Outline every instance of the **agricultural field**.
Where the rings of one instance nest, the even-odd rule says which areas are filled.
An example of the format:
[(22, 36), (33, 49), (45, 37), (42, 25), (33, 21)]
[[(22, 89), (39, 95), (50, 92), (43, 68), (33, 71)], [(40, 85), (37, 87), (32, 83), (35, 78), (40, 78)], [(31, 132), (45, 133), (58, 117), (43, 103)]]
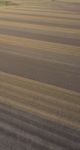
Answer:
[(80, 150), (80, 1), (78, 0), (12, 0), (0, 0), (0, 150)]

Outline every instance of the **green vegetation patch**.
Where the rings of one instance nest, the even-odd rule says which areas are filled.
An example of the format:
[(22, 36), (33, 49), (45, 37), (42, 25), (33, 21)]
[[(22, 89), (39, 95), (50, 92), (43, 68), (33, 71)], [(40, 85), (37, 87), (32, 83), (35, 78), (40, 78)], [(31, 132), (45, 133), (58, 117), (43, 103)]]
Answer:
[(11, 5), (9, 6), (13, 5), (17, 5), (18, 4), (9, 0), (0, 0), (0, 6), (7, 6)]

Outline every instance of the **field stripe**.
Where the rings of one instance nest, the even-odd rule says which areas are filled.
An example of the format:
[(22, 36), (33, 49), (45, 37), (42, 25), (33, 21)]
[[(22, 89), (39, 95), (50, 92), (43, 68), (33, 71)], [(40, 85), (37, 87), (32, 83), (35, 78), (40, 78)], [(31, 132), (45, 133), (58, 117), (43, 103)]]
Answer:
[[(24, 109), (26, 112), (26, 110), (29, 111), (40, 114), (42, 116), (48, 117), (48, 119), (52, 120), (57, 119), (58, 122), (59, 120), (62, 124), (66, 124), (67, 122), (67, 124), (76, 128), (79, 128), (79, 126), (78, 122), (75, 122), (78, 120), (73, 119), (76, 120), (71, 122), (71, 119), (69, 119), (70, 116), (68, 116), (68, 121), (66, 118), (67, 117), (60, 117), (56, 115), (54, 114), (56, 113), (51, 114), (49, 110), (49, 109), (45, 111), (46, 104), (44, 107), (44, 109), (43, 111), (41, 107), (41, 111), (37, 106), (37, 109), (35, 105), (35, 107), (30, 105), (30, 106), (29, 108), (28, 103), (26, 100), (26, 104), (24, 104), (20, 103), (20, 99), (19, 102), (15, 100), (10, 100), (13, 99), (15, 98), (10, 98), (12, 99), (9, 98), (10, 96), (7, 98), (7, 97), (6, 93), (5, 93), (6, 97), (6, 100), (4, 95), (2, 96), (0, 96), (0, 101), (1, 103), (5, 103), (5, 104), (9, 105), (9, 104), (14, 107), (19, 107), (20, 109)], [(6, 80), (6, 83), (9, 82), (17, 80), (17, 85), (18, 91), (19, 89), (18, 87), (20, 86), (19, 84), (20, 79), (23, 81), (22, 82), (22, 83), (27, 84), (27, 81), (31, 83), (32, 86), (37, 86), (38, 84), (38, 88), (39, 87), (46, 91), (47, 89), (50, 90), (49, 87), (55, 90), (55, 89), (52, 85), (52, 87), (50, 86), (45, 85), (47, 84), (40, 84), (39, 86), (39, 82), (37, 82), (29, 80), (22, 78), (21, 78), (19, 79), (17, 76), (13, 76), (8, 74), (0, 73), (0, 81), (2, 77), (4, 80), (3, 79), (4, 83)], [(75, 93), (72, 95), (72, 100), (74, 96), (75, 98), (75, 102), (77, 97), (79, 94), (77, 96), (77, 92), (76, 94), (76, 96)], [(36, 104), (35, 100), (36, 99), (32, 96), (33, 98), (32, 102), (33, 100)], [(73, 118), (75, 118), (75, 115), (73, 115), (74, 113), (73, 111), (72, 116), (74, 116)], [(13, 87), (11, 83), (11, 86), (13, 89), (14, 85)], [(65, 91), (61, 89), (61, 91), (63, 92)], [(14, 94), (16, 98), (16, 93), (14, 93)], [(53, 110), (55, 110), (54, 108), (54, 104), (53, 106)], [(5, 91), (6, 92), (5, 89), (4, 87), (4, 93)], [(27, 90), (25, 87), (25, 91)], [(44, 94), (43, 99), (45, 96)], [(45, 88), (45, 89), (43, 88), (44, 86)], [(66, 113), (65, 111), (64, 115)], [(57, 108), (58, 110), (58, 105)], [(55, 91), (57, 92), (59, 91)], [(32, 95), (32, 91), (31, 94)], [(15, 83), (14, 84), (15, 86)], [(7, 84), (6, 85), (7, 87)], [(56, 89), (57, 90), (57, 87)], [(68, 92), (67, 93), (68, 95)], [(53, 99), (54, 101), (54, 98)], [(76, 105), (75, 106), (76, 108)]]
[[(3, 27), (7, 27), (11, 28), (11, 27), (19, 29), (30, 29), (43, 31), (48, 32), (46, 31), (51, 32), (52, 32), (56, 29), (57, 31), (58, 29), (59, 28), (55, 29), (57, 28), (53, 29), (55, 28), (44, 25), (31, 24), (27, 23), (20, 23), (13, 21), (9, 22), (11, 21), (7, 21), (4, 20), (0, 21), (0, 27), (3, 26)], [(78, 32), (76, 33), (80, 33), (76, 30), (72, 30), (73, 33)], [(65, 29), (64, 28), (64, 30), (65, 30)]]
[(50, 35), (52, 33), (53, 35), (54, 32), (65, 33), (71, 34), (80, 35), (80, 30), (78, 29), (71, 29), (64, 27), (66, 28), (62, 27), (58, 27), (52, 26), (54, 27), (50, 26), (52, 27), (45, 25), (38, 25), (36, 24), (22, 23), (23, 22), (19, 23), (15, 21), (6, 21), (8, 20), (4, 21), (6, 20), (1, 20), (0, 23), (0, 27), (14, 28), (21, 29), (27, 29), (40, 30), (37, 32), (41, 31), (39, 32), (43, 31), (42, 32), (44, 31), (49, 33), (50, 31)]
[[(69, 102), (71, 101), (72, 103), (76, 103), (76, 101), (79, 105), (80, 101), (79, 98), (80, 94), (80, 93), (79, 93), (69, 90), (61, 88), (51, 85), (45, 84), (32, 80), (25, 78), (27, 79), (20, 77), (21, 76), (11, 75), (0, 71), (0, 81), (4, 83), (6, 82), (7, 83), (14, 86), (14, 85), (24, 88), (24, 90), (28, 88), (29, 90), (39, 92), (37, 93), (42, 93), (49, 96), (54, 97), (56, 96), (59, 100), (60, 99), (65, 100)], [(35, 86), (34, 84), (35, 82)], [(38, 87), (39, 85), (39, 89)], [(65, 98), (64, 96), (65, 94)], [(26, 80), (26, 83), (25, 81)]]
[(26, 11), (24, 12), (29, 11), (31, 11), (36, 12), (34, 11), (38, 12), (49, 13), (54, 13), (65, 14), (70, 15), (68, 14), (72, 15), (76, 15), (75, 14), (79, 16), (79, 14), (76, 10), (75, 12), (73, 11), (68, 10), (68, 11), (65, 9), (55, 9), (55, 6), (54, 9), (48, 8), (50, 7), (46, 8), (47, 7), (43, 8), (45, 7), (31, 6), (27, 6), (27, 10), (26, 7), (10, 7), (6, 6), (8, 7), (2, 7), (0, 10), (3, 11), (14, 11), (15, 8), (15, 11), (21, 11), (19, 12), (23, 11), (21, 12)]
[(64, 21), (66, 20), (61, 20), (57, 19), (53, 21), (51, 21), (53, 20), (49, 21), (46, 19), (41, 20), (37, 19), (30, 19), (32, 18), (25, 19), (21, 19), (17, 18), (13, 17), (15, 18), (9, 17), (0, 17), (1, 22), (2, 21), (6, 20), (5, 21), (13, 22), (12, 21), (19, 23), (26, 23), (31, 24), (42, 25), (46, 25), (52, 27), (60, 27), (74, 29), (79, 29), (80, 25), (80, 23), (79, 23), (75, 21), (73, 22), (75, 23), (71, 22), (68, 23), (68, 20)]
[[(9, 145), (4, 143), (9, 140), (7, 143), (11, 144), (11, 147), (16, 147), (16, 141), (18, 149), (22, 150), (26, 149), (35, 150), (62, 150), (66, 149), (75, 150), (79, 150), (80, 148), (80, 96), (79, 84), (80, 78), (80, 65), (79, 67), (80, 59), (79, 61), (80, 53), (80, 45), (79, 41), (80, 37), (80, 17), (77, 11), (68, 11), (61, 9), (57, 9), (54, 3), (54, 9), (50, 6), (44, 5), (36, 3), (36, 4), (28, 2), (30, 3), (26, 6), (24, 5), (0, 8), (0, 69), (1, 67), (0, 74), (0, 146), (4, 146), (4, 149), (8, 150), (7, 149)], [(12, 143), (9, 142), (12, 138)], [(24, 145), (21, 147), (22, 143)], [(15, 143), (13, 146), (13, 142)]]
[(37, 22), (35, 21), (44, 22), (42, 23), (46, 22), (46, 25), (49, 21), (49, 23), (53, 23), (54, 25), (54, 22), (59, 24), (63, 22), (64, 26), (66, 24), (76, 25), (75, 26), (78, 24), (80, 24), (79, 18), (78, 20), (69, 19), (71, 20), (64, 18), (65, 19), (57, 18), (52, 18), (48, 17), (47, 20), (43, 15), (42, 17), (36, 16), (30, 16), (26, 15), (26, 16), (15, 14), (17, 15), (11, 14), (4, 14), (6, 15), (2, 14), (4, 15), (0, 14), (0, 19), (3, 19), (1, 18), (6, 19), (7, 18), (8, 19), (12, 19), (10, 20), (14, 19), (18, 21), (18, 20), (25, 21), (32, 21), (30, 20)]
[(39, 33), (38, 31), (33, 32), (35, 31), (32, 32), (31, 30), (25, 30), (27, 31), (23, 30), (22, 31), (18, 29), (17, 30), (13, 28), (9, 29), (11, 28), (7, 29), (9, 28), (2, 28), (4, 27), (0, 28), (0, 33), (4, 35), (8, 35), (7, 34), (10, 36), (14, 36), (24, 38), (35, 40), (37, 40), (45, 42), (51, 42), (49, 43), (53, 42), (56, 43), (60, 44), (58, 43), (62, 44), (66, 44), (74, 46), (80, 46), (79, 37), (74, 38), (74, 37), (70, 35), (70, 38), (68, 34), (67, 37), (63, 38), (65, 37), (62, 35), (60, 36), (56, 35), (52, 35), (43, 33)]
[(9, 14), (16, 15), (24, 15), (25, 16), (26, 15), (31, 16), (31, 15), (35, 17), (35, 16), (44, 17), (47, 19), (49, 16), (49, 18), (53, 18), (54, 20), (54, 18), (65, 19), (63, 18), (67, 19), (71, 19), (75, 20), (73, 19), (77, 20), (80, 19), (80, 16), (77, 14), (70, 14), (64, 13), (66, 14), (62, 13), (58, 12), (59, 11), (55, 12), (50, 11), (52, 12), (49, 11), (48, 13), (48, 11), (44, 12), (40, 11), (42, 12), (36, 11), (34, 9), (34, 12), (31, 8), (31, 10), (25, 10), (27, 11), (22, 10), (24, 11), (15, 10), (15, 13), (14, 10), (7, 10), (1, 11), (0, 9), (0, 14), (4, 15), (5, 12), (8, 16)]
[(39, 49), (46, 51), (50, 51), (58, 53), (64, 53), (66, 54), (77, 55), (75, 56), (80, 55), (80, 47), (76, 46), (71, 46), (64, 44), (60, 44), (56, 43), (58, 44), (54, 43), (46, 42), (36, 40), (32, 40), (30, 39), (24, 38), (13, 36), (11, 36), (0, 34), (0, 43), (5, 44), (11, 43), (9, 44), (12, 45), (23, 46), (23, 47), (36, 49), (39, 50), (37, 49), (41, 50)]

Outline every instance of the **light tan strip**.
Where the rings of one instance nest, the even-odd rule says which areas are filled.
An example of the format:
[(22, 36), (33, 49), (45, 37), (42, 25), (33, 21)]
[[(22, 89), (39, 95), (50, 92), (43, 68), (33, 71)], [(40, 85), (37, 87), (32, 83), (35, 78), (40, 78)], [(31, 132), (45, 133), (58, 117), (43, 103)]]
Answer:
[(0, 43), (3, 44), (8, 44), (18, 46), (22, 46), (26, 48), (31, 48), (39, 50), (48, 51), (50, 51), (58, 53), (62, 53), (72, 55), (76, 55), (76, 56), (78, 55), (79, 57), (80, 53), (80, 47), (76, 46), (72, 46), (64, 44), (53, 43), (49, 42), (45, 42), (37, 40), (27, 39), (29, 38), (24, 38), (13, 36), (11, 36), (0, 34)]
[(29, 90), (36, 91), (36, 92), (50, 96), (57, 97), (64, 99), (65, 96), (65, 99), (67, 95), (68, 97), (69, 95), (70, 99), (67, 97), (67, 101), (69, 99), (70, 102), (72, 98), (72, 103), (75, 99), (76, 104), (78, 101), (80, 104), (80, 93), (65, 89), (61, 88), (51, 85), (50, 85), (36, 81), (29, 79), (14, 75), (6, 73), (0, 71), (0, 82), (11, 84), (11, 85), (21, 87), (25, 89), (27, 89), (28, 87)]
[(1, 15), (3, 14), (0, 14), (1, 19), (2, 18), (6, 18), (6, 17), (10, 19), (15, 19), (23, 21), (25, 20), (32, 21), (37, 21), (46, 22), (46, 24), (49, 23), (54, 23), (55, 22), (59, 24), (62, 23), (65, 25), (66, 24), (67, 25), (71, 24), (72, 25), (80, 24), (80, 20), (76, 20), (63, 18), (64, 19), (58, 18), (52, 18), (48, 17), (46, 20), (46, 17), (41, 17), (43, 16), (39, 17), (41, 16), (33, 16), (25, 15), (27, 16), (22, 15), (8, 14), (4, 13), (6, 14)]
[[(51, 104), (51, 100), (50, 102), (48, 98), (47, 100), (49, 101), (45, 101), (47, 97), (46, 95), (42, 95), (42, 96), (38, 93), (37, 92), (33, 93), (32, 91), (27, 91), (27, 89), (25, 89), (26, 94), (25, 92), (24, 94), (24, 90), (22, 87), (21, 89), (18, 87), (14, 87), (13, 85), (9, 86), (12, 88), (10, 89), (8, 88), (9, 84), (4, 84), (6, 85), (6, 89), (3, 85), (3, 87), (1, 86), (0, 92), (0, 96), (2, 96), (14, 100), (12, 101), (16, 101), (20, 103), (24, 104), (28, 106), (32, 106), (34, 108), (38, 107), (37, 108), (37, 109), (46, 111), (51, 114), (54, 114), (61, 117), (64, 116), (64, 117), (69, 119), (70, 120), (78, 122), (80, 110), (80, 106), (78, 109), (77, 105), (73, 105), (73, 102), (72, 104), (70, 108), (69, 109), (70, 104), (68, 102), (68, 108), (66, 104), (65, 106), (65, 103), (61, 103), (63, 102), (58, 100), (56, 103), (55, 105), (55, 103)], [(14, 92), (14, 88), (18, 89), (17, 90), (17, 91), (15, 90)], [(53, 102), (56, 101), (56, 99), (55, 101), (53, 96)], [(72, 107), (75, 106), (74, 108)], [(22, 92), (21, 90), (22, 88)]]
[[(53, 93), (53, 98), (54, 96), (54, 92), (56, 93), (56, 97), (59, 92), (61, 96), (62, 94), (62, 98), (63, 96), (65, 100), (66, 96), (65, 93), (66, 93), (68, 97), (67, 97), (69, 101), (69, 97), (71, 102), (71, 97), (73, 102), (75, 98), (76, 104), (79, 97), (80, 100), (80, 94), (75, 92), (70, 91), (55, 87), (55, 86), (48, 85), (46, 84), (42, 84), (42, 83), (27, 79), (21, 77), (8, 74), (1, 72), (0, 73), (0, 81), (2, 82), (11, 84), (11, 86), (18, 86), (19, 90), (20, 90), (19, 86), (20, 87), (25, 90), (22, 91), (26, 90), (26, 88), (30, 88), (30, 87), (37, 91), (38, 88), (38, 92), (40, 92), (45, 95), (46, 94), (45, 91), (47, 92), (47, 95), (51, 93), (48, 91), (52, 91)], [(44, 116), (43, 114), (44, 117), (47, 112), (49, 116), (50, 116), (52, 117), (48, 119), (54, 120), (53, 119), (53, 116), (56, 116), (51, 114), (53, 113), (48, 112), (49, 111), (45, 112), (46, 111), (44, 108), (44, 112), (42, 109), (42, 111), (38, 110), (39, 112), (43, 112)], [(35, 108), (32, 106), (30, 108), (34, 114), (35, 113), (38, 113), (36, 109), (36, 112), (34, 110), (37, 108), (33, 109)], [(67, 120), (65, 116), (63, 119), (63, 117), (59, 117), (57, 113), (57, 118), (61, 118), (60, 120), (62, 120), (62, 119), (66, 121)], [(71, 122), (71, 120), (69, 116), (68, 121), (69, 122)], [(16, 102), (14, 102), (14, 99), (13, 102), (11, 102), (10, 106), (12, 103), (16, 103)], [(77, 115), (76, 114), (75, 112), (72, 113), (75, 114), (74, 116)], [(20, 102), (17, 102), (17, 105), (18, 108), (18, 103)], [(77, 120), (75, 120), (73, 121), (72, 122), (75, 123), (73, 122)], [(27, 108), (29, 108), (29, 107), (28, 105)], [(77, 109), (76, 105), (75, 106)], [(55, 106), (54, 108), (56, 109)], [(74, 119), (75, 117), (72, 118)], [(72, 94), (72, 98), (71, 96)], [(12, 101), (11, 99), (10, 101)], [(21, 105), (20, 103), (19, 105)], [(71, 109), (70, 111), (72, 111)], [(61, 106), (60, 107), (61, 109)]]
[[(15, 21), (2, 21), (4, 20), (0, 21), (0, 28), (1, 26), (4, 27), (13, 27), (19, 29), (31, 29), (40, 30), (53, 32), (54, 31), (52, 26), (50, 27), (51, 26), (41, 25), (34, 24), (24, 23), (19, 23)], [(76, 32), (78, 31), (73, 31)], [(57, 29), (56, 28), (56, 30), (57, 30)]]
[(80, 110), (79, 112), (80, 108), (77, 112), (76, 110), (77, 108), (75, 105), (75, 110), (69, 109), (65, 107), (65, 104), (64, 106), (60, 105), (50, 105), (50, 101), (48, 104), (45, 102), (44, 103), (44, 99), (43, 97), (43, 102), (41, 103), (42, 102), (37, 100), (39, 100), (39, 94), (36, 100), (36, 96), (35, 99), (33, 95), (32, 94), (33, 98), (29, 97), (31, 96), (26, 95), (26, 97), (22, 96), (21, 94), (19, 95), (16, 93), (11, 92), (11, 91), (6, 90), (2, 89), (4, 90), (0, 90), (0, 96), (3, 97), (7, 98), (8, 100), (8, 98), (12, 100), (12, 101), (16, 101), (18, 103), (26, 105), (29, 107), (35, 108), (35, 109), (37, 108), (38, 110), (46, 112), (52, 115), (54, 114), (55, 115), (62, 118), (64, 117), (64, 118), (69, 120), (73, 122), (77, 122), (75, 123), (79, 122), (80, 114), (79, 116), (80, 112)]
[[(76, 103), (73, 102), (75, 101), (70, 102), (71, 101), (64, 100), (61, 98), (56, 98), (55, 94), (54, 96), (48, 95), (48, 92), (47, 94), (43, 93), (39, 93), (39, 91), (29, 89), (29, 87), (25, 88), (20, 87), (22, 86), (15, 85), (0, 81), (0, 86), (1, 88), (0, 90), (1, 94), (3, 90), (3, 93), (7, 92), (12, 94), (13, 95), (17, 95), (18, 97), (22, 97), (23, 100), (23, 98), (26, 99), (26, 97), (30, 98), (32, 102), (33, 99), (35, 103), (36, 102), (40, 104), (42, 104), (46, 106), (51, 107), (55, 106), (60, 107), (64, 109), (68, 109), (68, 110), (77, 112), (79, 115), (80, 109), (80, 103), (79, 105), (80, 101), (78, 104), (77, 100), (75, 100)], [(53, 91), (54, 93), (54, 90)], [(74, 94), (73, 95), (74, 97)], [(76, 108), (78, 109), (75, 109)]]
[(68, 18), (72, 19), (76, 19), (74, 18), (79, 19), (80, 19), (80, 16), (77, 14), (63, 13), (62, 11), (62, 13), (59, 11), (54, 12), (56, 11), (50, 11), (52, 12), (48, 11), (44, 12), (46, 11), (42, 12), (43, 11), (37, 11), (34, 9), (30, 9), (32, 10), (28, 9), (24, 10), (23, 8), (23, 10), (19, 10), (13, 9), (14, 10), (10, 9), (5, 9), (3, 10), (4, 9), (0, 10), (0, 14), (8, 13), (6, 14), (10, 13), (9, 14), (11, 13), (15, 15), (16, 14), (20, 14), (18, 13), (25, 15), (23, 14), (27, 15), (31, 14), (29, 15), (42, 15), (46, 17), (56, 17), (61, 18), (59, 17), (64, 17), (70, 19)]
[(14, 12), (15, 10), (16, 14), (18, 12), (23, 13), (30, 12), (28, 13), (33, 13), (34, 14), (35, 13), (40, 14), (44, 15), (42, 14), (48, 15), (46, 14), (50, 14), (50, 16), (54, 16), (54, 14), (60, 16), (58, 15), (63, 16), (67, 16), (65, 17), (69, 16), (67, 17), (74, 17), (72, 18), (77, 17), (79, 17), (80, 19), (80, 15), (77, 13), (73, 11), (74, 12), (64, 10), (60, 10), (52, 9), (54, 10), (50, 9), (45, 8), (45, 9), (41, 7), (40, 8), (36, 7), (32, 6), (34, 7), (29, 7), (27, 6), (26, 8), (20, 7), (4, 7), (0, 8), (0, 12)]
[(6, 14), (0, 14), (1, 19), (2, 18), (6, 18), (7, 17), (12, 19), (16, 19), (27, 20), (28, 19), (29, 20), (33, 20), (34, 21), (35, 20), (44, 21), (44, 20), (48, 22), (48, 21), (53, 22), (53, 18), (48, 17), (46, 20), (46, 17), (40, 16), (42, 17), (38, 16), (34, 16), (24, 15), (20, 15), (16, 14), (18, 15), (14, 14), (8, 14), (4, 13)]
[(71, 34), (72, 33), (80, 35), (80, 30), (78, 29), (74, 29), (59, 27), (54, 27), (50, 26), (52, 27), (45, 25), (41, 25), (33, 24), (23, 23), (19, 23), (15, 21), (2, 21), (4, 20), (0, 21), (0, 27), (6, 27), (11, 28), (11, 27), (19, 29), (33, 29), (47, 32), (48, 31), (53, 32), (54, 35), (54, 32), (65, 33)]
[(69, 121), (71, 120), (66, 119), (63, 117), (64, 118), (60, 117), (59, 117), (53, 114), (52, 115), (49, 113), (41, 110), (41, 112), (39, 109), (31, 107), (28, 106), (23, 104), (16, 101), (12, 101), (12, 100), (8, 98), (8, 99), (4, 97), (0, 96), (0, 102), (4, 104), (9, 105), (14, 108), (17, 108), (23, 111), (37, 114), (37, 115), (52, 121), (56, 121), (62, 124), (64, 124), (71, 127), (76, 128), (78, 130), (80, 130), (80, 124), (79, 124), (75, 122)]

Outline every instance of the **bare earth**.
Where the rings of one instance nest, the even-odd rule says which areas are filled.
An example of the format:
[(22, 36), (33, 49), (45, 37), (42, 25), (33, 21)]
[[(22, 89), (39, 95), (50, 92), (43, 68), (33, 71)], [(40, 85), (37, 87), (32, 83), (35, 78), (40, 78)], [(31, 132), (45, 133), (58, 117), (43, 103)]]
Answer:
[(0, 1), (0, 150), (80, 150), (80, 3), (78, 0), (72, 2), (65, 0), (32, 0), (17, 0), (13, 1), (13, 0), (5, 2)]

